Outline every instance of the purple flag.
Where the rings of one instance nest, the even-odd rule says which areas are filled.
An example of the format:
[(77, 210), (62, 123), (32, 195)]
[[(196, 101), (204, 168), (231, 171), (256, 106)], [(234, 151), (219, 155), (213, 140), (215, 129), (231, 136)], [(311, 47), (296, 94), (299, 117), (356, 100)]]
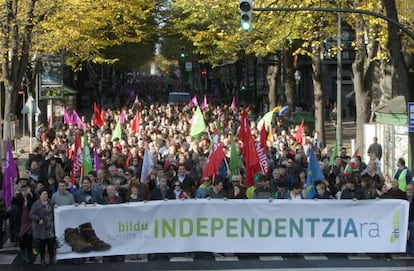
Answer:
[(69, 114), (69, 113), (65, 107), (64, 106), (63, 111), (64, 124), (71, 125), (72, 123), (72, 118)]
[(99, 171), (97, 170), (101, 169), (101, 163), (99, 155), (96, 149), (96, 146), (94, 146), (94, 167), (95, 171)]
[(83, 130), (84, 130), (84, 125), (81, 119), (76, 111), (77, 110), (73, 110), (72, 120), (73, 124), (76, 124), (78, 128), (78, 129)]
[(121, 110), (120, 117), (120, 123), (123, 124), (125, 123), (126, 116), (125, 115), (125, 110)]
[(194, 96), (190, 101), (189, 106), (194, 106), (192, 105), (197, 106), (198, 106), (198, 102), (197, 97), (195, 94)]
[(206, 95), (204, 95), (203, 102), (200, 107), (202, 110), (205, 110), (207, 107), (208, 106), (207, 101)]
[(234, 95), (233, 98), (232, 102), (230, 106), (230, 108), (233, 112), (236, 108), (236, 99)]
[(6, 206), (7, 207), (11, 206), (11, 202), (14, 192), (14, 179), (18, 177), (18, 174), (16, 165), (13, 156), (11, 144), (10, 140), (8, 139), (6, 145), (7, 143), (6, 150), (6, 157), (4, 174), (3, 183), (3, 194)]

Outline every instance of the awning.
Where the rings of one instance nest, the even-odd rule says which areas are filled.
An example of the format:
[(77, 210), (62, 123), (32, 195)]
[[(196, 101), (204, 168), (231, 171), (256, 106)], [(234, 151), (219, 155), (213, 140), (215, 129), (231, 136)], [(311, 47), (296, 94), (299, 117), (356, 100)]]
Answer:
[(77, 94), (78, 94), (79, 91), (71, 87), (67, 86), (63, 86), (63, 96), (73, 96)]

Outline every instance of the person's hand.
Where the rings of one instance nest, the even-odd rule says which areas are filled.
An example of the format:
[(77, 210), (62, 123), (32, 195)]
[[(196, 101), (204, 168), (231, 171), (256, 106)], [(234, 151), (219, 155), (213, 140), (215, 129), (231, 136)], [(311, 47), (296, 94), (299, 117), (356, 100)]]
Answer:
[(44, 223), (43, 219), (40, 219), (39, 222), (40, 225), (44, 224)]

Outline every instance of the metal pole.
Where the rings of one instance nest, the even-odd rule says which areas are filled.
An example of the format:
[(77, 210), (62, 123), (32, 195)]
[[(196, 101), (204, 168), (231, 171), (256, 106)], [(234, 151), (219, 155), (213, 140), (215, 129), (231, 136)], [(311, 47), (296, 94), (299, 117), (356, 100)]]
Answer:
[[(26, 117), (25, 119), (25, 114), (21, 114), (23, 115), (22, 118), (23, 125), (22, 126), (23, 130), (22, 128), (22, 135), (24, 138), (25, 134), (25, 123)], [(22, 98), (23, 102), (23, 108), (25, 105), (25, 93), (23, 93), (23, 100)]]
[[(38, 107), (39, 109), (39, 96), (40, 98), (39, 92), (40, 86), (39, 88), (40, 83), (39, 74), (36, 74), (36, 78), (35, 93), (35, 101), (36, 111)], [(36, 112), (35, 115), (35, 134), (39, 125), (39, 112)], [(35, 136), (36, 138), (36, 133)]]
[[(341, 51), (342, 39), (341, 31), (342, 33), (341, 16), (340, 12), (338, 12), (337, 15), (337, 103), (337, 117), (336, 136), (338, 144), (338, 147), (341, 148), (342, 146), (342, 55)], [(340, 8), (340, 1), (338, 0), (338, 8)]]

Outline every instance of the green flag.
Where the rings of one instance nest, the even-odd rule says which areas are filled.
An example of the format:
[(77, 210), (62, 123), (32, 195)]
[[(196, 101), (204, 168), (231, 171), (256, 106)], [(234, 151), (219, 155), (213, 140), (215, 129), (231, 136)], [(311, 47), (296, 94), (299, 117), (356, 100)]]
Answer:
[(121, 125), (120, 121), (118, 121), (114, 130), (112, 134), (111, 142), (112, 140), (113, 142), (116, 138), (121, 139), (122, 135), (122, 132)]
[(329, 163), (328, 165), (330, 166), (335, 164), (335, 158), (339, 155), (338, 150), (338, 144), (336, 140), (331, 156), (330, 157)]
[(273, 110), (268, 112), (261, 118), (261, 119), (258, 123), (257, 127), (258, 127), (259, 130), (261, 130), (261, 128), (264, 124), (266, 129), (268, 129), (271, 125), (273, 117), (274, 112)]
[(86, 132), (84, 132), (84, 138), (83, 150), (82, 159), (83, 175), (86, 176), (92, 169), (92, 161), (88, 144), (88, 137)]
[(219, 138), (221, 138), (222, 130), (220, 118), (220, 116), (218, 116), (217, 125), (217, 130)]
[(193, 138), (202, 133), (206, 128), (207, 127), (204, 119), (203, 115), (199, 106), (198, 105), (196, 111), (194, 114), (192, 118), (190, 134)]
[(231, 175), (237, 175), (239, 174), (240, 162), (240, 157), (237, 151), (237, 150), (233, 134), (233, 131), (231, 131), (231, 149), (229, 165)]

